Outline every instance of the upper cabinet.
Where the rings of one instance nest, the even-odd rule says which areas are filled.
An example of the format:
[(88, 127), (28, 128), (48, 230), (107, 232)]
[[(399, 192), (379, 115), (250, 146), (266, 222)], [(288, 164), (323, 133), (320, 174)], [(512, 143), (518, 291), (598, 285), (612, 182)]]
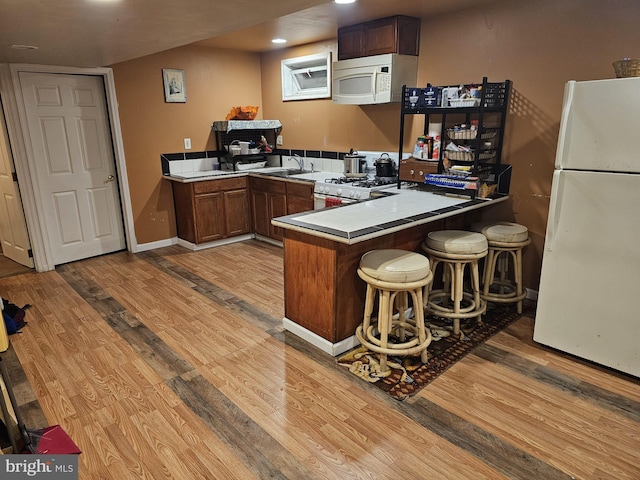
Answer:
[(406, 16), (393, 16), (354, 25), (338, 28), (338, 60), (342, 60), (389, 53), (395, 53), (418, 56), (419, 48), (420, 19)]

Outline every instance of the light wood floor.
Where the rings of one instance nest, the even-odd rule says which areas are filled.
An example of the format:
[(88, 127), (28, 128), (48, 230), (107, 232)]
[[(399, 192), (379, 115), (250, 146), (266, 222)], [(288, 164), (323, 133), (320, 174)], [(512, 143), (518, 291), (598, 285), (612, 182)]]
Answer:
[(282, 250), (271, 245), (250, 241), (193, 253), (176, 246), (138, 254), (118, 253), (61, 266), (53, 272), (24, 274), (0, 279), (0, 294), (18, 304), (31, 303), (24, 332), (11, 337), (12, 349), (3, 356), (12, 367), (12, 379), (29, 428), (60, 423), (84, 452), (80, 457), (80, 479), (240, 479), (263, 478), (310, 479), (639, 479), (640, 381), (542, 347), (532, 342), (533, 320), (525, 316), (471, 353), (411, 399), (400, 403), (350, 374), (327, 355), (283, 331)]
[(6, 257), (0, 253), (0, 278), (35, 271), (18, 263)]

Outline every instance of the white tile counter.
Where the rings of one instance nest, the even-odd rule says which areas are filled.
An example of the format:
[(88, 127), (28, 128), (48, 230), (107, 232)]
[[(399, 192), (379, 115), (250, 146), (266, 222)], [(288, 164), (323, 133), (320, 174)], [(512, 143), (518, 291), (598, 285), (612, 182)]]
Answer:
[(281, 228), (293, 230), (347, 244), (353, 244), (466, 212), (507, 200), (508, 196), (491, 199), (475, 199), (434, 193), (418, 189), (412, 186), (404, 186), (400, 190), (392, 188), (382, 192), (394, 193), (394, 195), (358, 203), (275, 218), (271, 222)]
[(225, 170), (206, 170), (198, 171), (178, 172), (163, 176), (165, 179), (178, 182), (186, 183), (198, 181), (212, 180), (218, 178), (227, 178), (232, 177), (245, 176), (251, 173), (256, 173), (256, 174), (277, 172), (285, 170), (287, 168), (279, 167), (268, 167), (264, 168), (250, 169), (237, 171)]

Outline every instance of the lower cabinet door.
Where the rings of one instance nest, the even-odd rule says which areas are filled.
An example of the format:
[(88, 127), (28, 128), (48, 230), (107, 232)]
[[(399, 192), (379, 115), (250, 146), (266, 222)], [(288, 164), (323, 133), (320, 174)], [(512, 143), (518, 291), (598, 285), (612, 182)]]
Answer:
[(243, 190), (224, 191), (224, 201), (226, 225), (226, 236), (228, 237), (250, 233), (249, 206), (246, 188)]
[(220, 239), (224, 237), (224, 230), (225, 226), (224, 219), (224, 197), (222, 192), (213, 193), (195, 196), (196, 230), (196, 243), (206, 242)]
[[(269, 196), (269, 201), (270, 219), (273, 218), (287, 215), (287, 198), (285, 194), (271, 194)], [(270, 237), (276, 240), (282, 241), (284, 236), (283, 228), (279, 227), (273, 226), (269, 219), (270, 233)]]
[(267, 237), (270, 237), (270, 222), (268, 198), (268, 193), (265, 191), (255, 190), (251, 192), (252, 204), (253, 231), (257, 234)]

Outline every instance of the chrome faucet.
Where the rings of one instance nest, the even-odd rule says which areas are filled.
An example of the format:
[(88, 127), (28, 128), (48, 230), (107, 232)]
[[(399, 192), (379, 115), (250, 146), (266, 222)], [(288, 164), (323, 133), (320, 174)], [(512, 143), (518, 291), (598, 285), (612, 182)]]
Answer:
[(301, 157), (297, 154), (293, 154), (291, 158), (296, 161), (300, 170), (303, 171), (304, 171), (304, 158)]

